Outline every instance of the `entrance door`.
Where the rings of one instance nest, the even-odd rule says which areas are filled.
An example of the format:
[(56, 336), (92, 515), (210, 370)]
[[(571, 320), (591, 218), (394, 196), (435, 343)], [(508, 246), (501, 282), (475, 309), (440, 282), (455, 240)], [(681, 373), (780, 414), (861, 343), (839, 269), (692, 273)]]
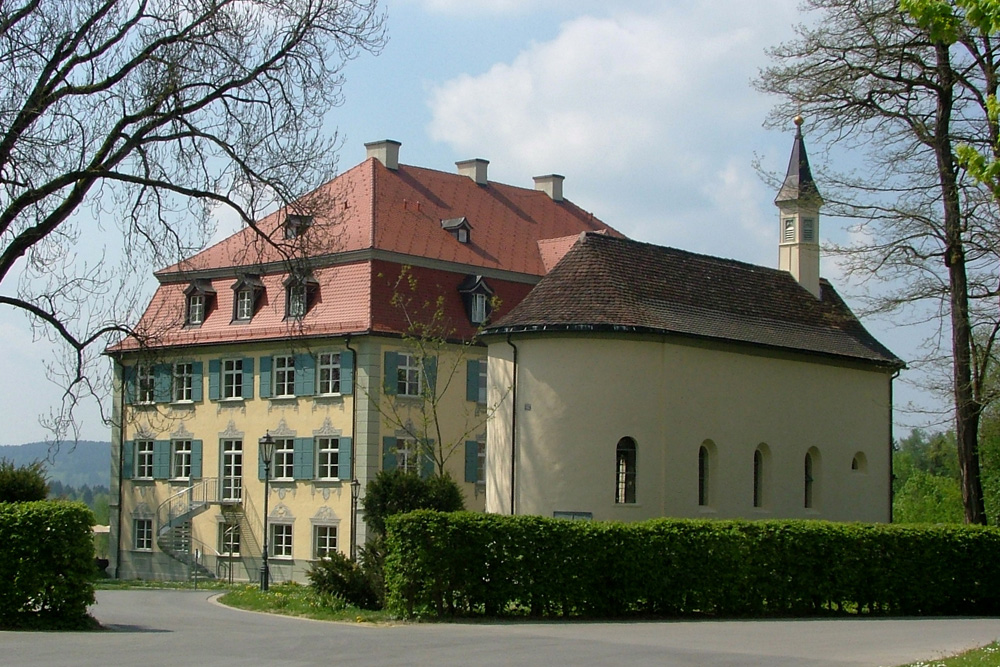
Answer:
[(242, 440), (223, 440), (221, 444), (222, 480), (222, 500), (240, 502), (242, 495), (243, 453)]

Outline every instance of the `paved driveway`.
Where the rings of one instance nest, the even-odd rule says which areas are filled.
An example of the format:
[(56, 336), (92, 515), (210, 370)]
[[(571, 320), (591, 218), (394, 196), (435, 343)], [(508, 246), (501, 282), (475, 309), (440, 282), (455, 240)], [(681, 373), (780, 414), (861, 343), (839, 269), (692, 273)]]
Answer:
[(635, 664), (694, 666), (789, 666), (892, 665), (949, 654), (994, 641), (1000, 634), (1000, 619), (810, 620), (630, 622), (625, 623), (553, 622), (422, 624), (381, 627), (312, 621), (233, 610), (211, 602), (211, 591), (99, 591), (93, 613), (111, 632), (90, 633), (0, 633), (0, 665), (143, 665), (185, 665), (214, 666), (363, 664), (368, 665), (420, 665), (476, 667), (484, 665), (610, 665)]

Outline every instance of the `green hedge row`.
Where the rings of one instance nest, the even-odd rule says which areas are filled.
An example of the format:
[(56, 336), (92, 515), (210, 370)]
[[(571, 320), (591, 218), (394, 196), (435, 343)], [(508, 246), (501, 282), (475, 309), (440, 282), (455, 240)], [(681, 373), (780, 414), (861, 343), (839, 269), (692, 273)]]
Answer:
[(516, 614), (606, 617), (632, 614), (801, 615), (831, 612), (913, 614), (1000, 614), (1000, 530), (982, 527), (829, 523), (817, 521), (710, 521), (662, 519), (630, 524), (557, 520), (538, 517), (419, 511), (390, 518), (386, 544), (387, 609), (402, 615), (470, 614), (491, 616)]
[(93, 514), (84, 504), (76, 502), (37, 501), (21, 503), (0, 503), (0, 583), (0, 628), (35, 627), (81, 627), (87, 624), (87, 606), (94, 602), (93, 576), (95, 571), (92, 532)]

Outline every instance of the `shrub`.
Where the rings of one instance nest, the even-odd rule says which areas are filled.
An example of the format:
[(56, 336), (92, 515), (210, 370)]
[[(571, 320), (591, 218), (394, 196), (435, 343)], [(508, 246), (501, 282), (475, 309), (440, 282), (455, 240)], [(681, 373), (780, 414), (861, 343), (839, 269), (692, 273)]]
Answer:
[(46, 473), (43, 464), (39, 461), (20, 467), (16, 467), (13, 462), (6, 459), (0, 459), (0, 502), (28, 502), (46, 500), (49, 490)]
[(338, 552), (332, 552), (324, 558), (313, 563), (306, 574), (312, 587), (320, 599), (343, 600), (350, 604), (363, 609), (380, 609), (377, 598), (371, 587), (365, 574), (355, 562)]
[(399, 469), (387, 471), (380, 471), (366, 488), (364, 503), (366, 523), (376, 535), (383, 535), (385, 531), (385, 522), (388, 516), (420, 509), (427, 509), (448, 512), (464, 510), (464, 503), (461, 490), (449, 475), (435, 476), (425, 480), (413, 472), (405, 472)]

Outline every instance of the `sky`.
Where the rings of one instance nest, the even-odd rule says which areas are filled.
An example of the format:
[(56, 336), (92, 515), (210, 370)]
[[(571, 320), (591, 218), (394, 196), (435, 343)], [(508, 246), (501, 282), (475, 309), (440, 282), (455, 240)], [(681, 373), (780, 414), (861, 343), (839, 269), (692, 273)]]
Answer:
[[(768, 266), (777, 265), (778, 219), (773, 190), (754, 169), (755, 159), (767, 170), (784, 174), (795, 130), (790, 118), (783, 128), (764, 130), (763, 123), (776, 100), (754, 90), (750, 83), (768, 62), (766, 49), (793, 38), (793, 25), (809, 19), (797, 13), (798, 0), (627, 0), (390, 0), (386, 2), (388, 42), (379, 55), (364, 54), (345, 67), (344, 104), (329, 111), (328, 127), (343, 140), (339, 156), (341, 172), (365, 159), (364, 143), (389, 138), (401, 142), (400, 162), (453, 172), (456, 160), (488, 159), (490, 180), (531, 188), (533, 175), (564, 174), (564, 196), (633, 239)], [(11, 381), (0, 383), (0, 445), (45, 440), (50, 436), (36, 419), (59, 401), (60, 388), (44, 376), (43, 361), (55, 353), (44, 341), (34, 341), (25, 316), (0, 310), (0, 335), (4, 373)], [(926, 330), (897, 326), (892, 320), (864, 319), (869, 330), (904, 360), (916, 357)], [(821, 270), (857, 310), (863, 287), (847, 283), (833, 258), (824, 257)], [(895, 382), (896, 405), (941, 406), (911, 384), (912, 371)], [(80, 412), (81, 438), (103, 440), (111, 437), (95, 406), (86, 404)], [(843, 242), (847, 237), (844, 221), (821, 217), (820, 240)], [(928, 422), (926, 416), (896, 408), (897, 431)], [(810, 144), (808, 118), (803, 128), (815, 174), (826, 155), (821, 146)], [(221, 214), (216, 239), (234, 231), (232, 217)], [(147, 267), (147, 294), (156, 289), (151, 267)]]

